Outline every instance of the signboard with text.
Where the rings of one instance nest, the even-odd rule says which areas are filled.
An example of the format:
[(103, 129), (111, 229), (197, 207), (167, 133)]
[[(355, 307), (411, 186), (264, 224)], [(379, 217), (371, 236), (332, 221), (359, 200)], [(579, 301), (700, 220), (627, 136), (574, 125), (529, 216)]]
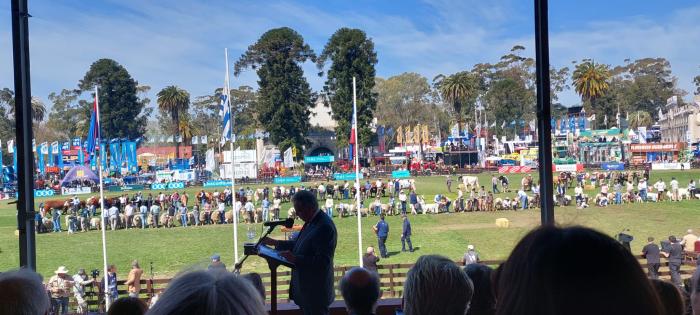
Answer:
[[(354, 172), (350, 173), (335, 173), (334, 175), (334, 179), (337, 180), (355, 180), (356, 177)], [(363, 179), (363, 176), (361, 172), (360, 175), (359, 179)]]
[(294, 176), (290, 177), (276, 177), (273, 182), (276, 184), (283, 184), (296, 183), (301, 182), (301, 176)]

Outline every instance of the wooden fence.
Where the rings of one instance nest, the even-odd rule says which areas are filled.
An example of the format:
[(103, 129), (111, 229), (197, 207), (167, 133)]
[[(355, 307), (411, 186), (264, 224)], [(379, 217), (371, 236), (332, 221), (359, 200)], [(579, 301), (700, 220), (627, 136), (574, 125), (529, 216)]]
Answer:
[[(402, 297), (403, 293), (403, 287), (408, 271), (414, 264), (384, 264), (378, 266), (378, 271), (380, 280), (383, 299), (398, 298)], [(153, 279), (141, 279), (142, 287), (140, 293), (140, 297), (148, 302), (154, 295), (162, 292), (171, 280), (170, 278), (157, 278)], [(291, 277), (291, 271), (283, 267), (278, 270), (278, 303), (285, 303), (290, 302), (289, 297), (289, 288)], [(98, 308), (102, 303), (102, 297), (98, 295), (97, 285), (87, 287), (87, 299), (90, 310), (99, 310)], [(681, 268), (680, 273), (682, 278), (686, 279), (692, 276), (696, 268), (696, 261), (695, 257), (688, 256)], [(334, 269), (334, 279), (336, 284), (340, 282), (341, 277), (353, 266), (336, 266)], [(270, 273), (261, 273), (266, 291), (266, 301), (268, 304), (271, 295), (270, 286)], [(667, 261), (662, 260), (660, 271), (660, 277), (663, 279), (670, 279), (670, 272)], [(119, 296), (127, 296), (127, 289), (123, 279), (118, 282), (118, 288)], [(495, 268), (504, 261), (498, 260), (488, 260), (481, 263), (491, 266)], [(646, 260), (640, 256), (636, 256), (645, 272), (646, 272)], [(336, 285), (336, 299), (342, 299), (339, 289)], [(72, 310), (76, 306), (71, 296), (71, 300)]]

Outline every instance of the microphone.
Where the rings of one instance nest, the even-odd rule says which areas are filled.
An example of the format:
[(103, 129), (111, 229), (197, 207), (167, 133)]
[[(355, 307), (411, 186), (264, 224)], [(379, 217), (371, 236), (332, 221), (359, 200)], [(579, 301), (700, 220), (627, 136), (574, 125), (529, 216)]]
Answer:
[(292, 228), (294, 224), (294, 220), (293, 218), (289, 218), (285, 220), (270, 221), (264, 223), (264, 226), (272, 227), (282, 225), (286, 227), (287, 228)]

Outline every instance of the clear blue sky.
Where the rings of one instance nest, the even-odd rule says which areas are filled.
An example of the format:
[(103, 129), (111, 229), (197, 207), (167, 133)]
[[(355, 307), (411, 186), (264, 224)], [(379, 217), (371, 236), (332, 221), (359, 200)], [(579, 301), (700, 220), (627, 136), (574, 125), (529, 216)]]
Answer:
[[(534, 55), (533, 8), (530, 0), (425, 0), (285, 1), (109, 0), (95, 1), (73, 0), (30, 0), (30, 34), (33, 94), (45, 100), (50, 92), (75, 87), (93, 61), (101, 57), (113, 58), (125, 66), (137, 81), (152, 86), (154, 93), (167, 85), (175, 84), (190, 91), (193, 96), (205, 95), (222, 85), (224, 74), (223, 48), (228, 46), (231, 64), (265, 31), (273, 27), (288, 26), (297, 30), (318, 54), (335, 29), (343, 26), (362, 28), (374, 40), (379, 57), (377, 76), (387, 77), (405, 72), (417, 72), (431, 79), (439, 73), (451, 73), (470, 68), (474, 63), (495, 61), (512, 46), (518, 44), (526, 46), (530, 55)], [(696, 0), (652, 1), (617, 0), (613, 1), (580, 1), (550, 0), (550, 29), (551, 59), (554, 67), (569, 66), (573, 59), (593, 58), (601, 62), (619, 65), (626, 58), (665, 57), (670, 60), (680, 88), (692, 91), (692, 77), (700, 73), (700, 5)], [(9, 1), (2, 1), (0, 8), (0, 87), (12, 87), (12, 61)], [(306, 64), (306, 75), (314, 90), (319, 90), (323, 82), (312, 65)], [(256, 84), (255, 72), (249, 71), (232, 80), (232, 86)], [(561, 97), (564, 104), (575, 104), (579, 100), (571, 91)]]

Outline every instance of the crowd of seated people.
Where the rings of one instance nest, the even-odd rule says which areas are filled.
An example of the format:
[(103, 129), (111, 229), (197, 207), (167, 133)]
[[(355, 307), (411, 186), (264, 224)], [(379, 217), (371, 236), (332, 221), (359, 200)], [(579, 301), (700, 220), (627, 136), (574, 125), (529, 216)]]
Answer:
[[(508, 259), (495, 270), (477, 263), (459, 267), (454, 261), (442, 256), (430, 255), (421, 256), (406, 274), (401, 310), (396, 310), (397, 314), (416, 315), (442, 314), (446, 315), (557, 314), (625, 314), (700, 315), (700, 272), (696, 272), (687, 287), (679, 287), (671, 283), (648, 279), (634, 256), (611, 237), (588, 228), (543, 226), (530, 232), (516, 246)], [(119, 299), (112, 304), (107, 314), (243, 314), (258, 315), (267, 314), (262, 280), (257, 275), (239, 276), (220, 270), (188, 272), (176, 277), (149, 310), (139, 299), (129, 298)], [(0, 273), (0, 314), (50, 314), (50, 304), (39, 275), (28, 269)], [(363, 268), (352, 268), (344, 275), (337, 285), (344, 299), (348, 314), (363, 315), (376, 314), (378, 302), (382, 294), (377, 273)], [(606, 263), (592, 264), (592, 252), (595, 260)]]

